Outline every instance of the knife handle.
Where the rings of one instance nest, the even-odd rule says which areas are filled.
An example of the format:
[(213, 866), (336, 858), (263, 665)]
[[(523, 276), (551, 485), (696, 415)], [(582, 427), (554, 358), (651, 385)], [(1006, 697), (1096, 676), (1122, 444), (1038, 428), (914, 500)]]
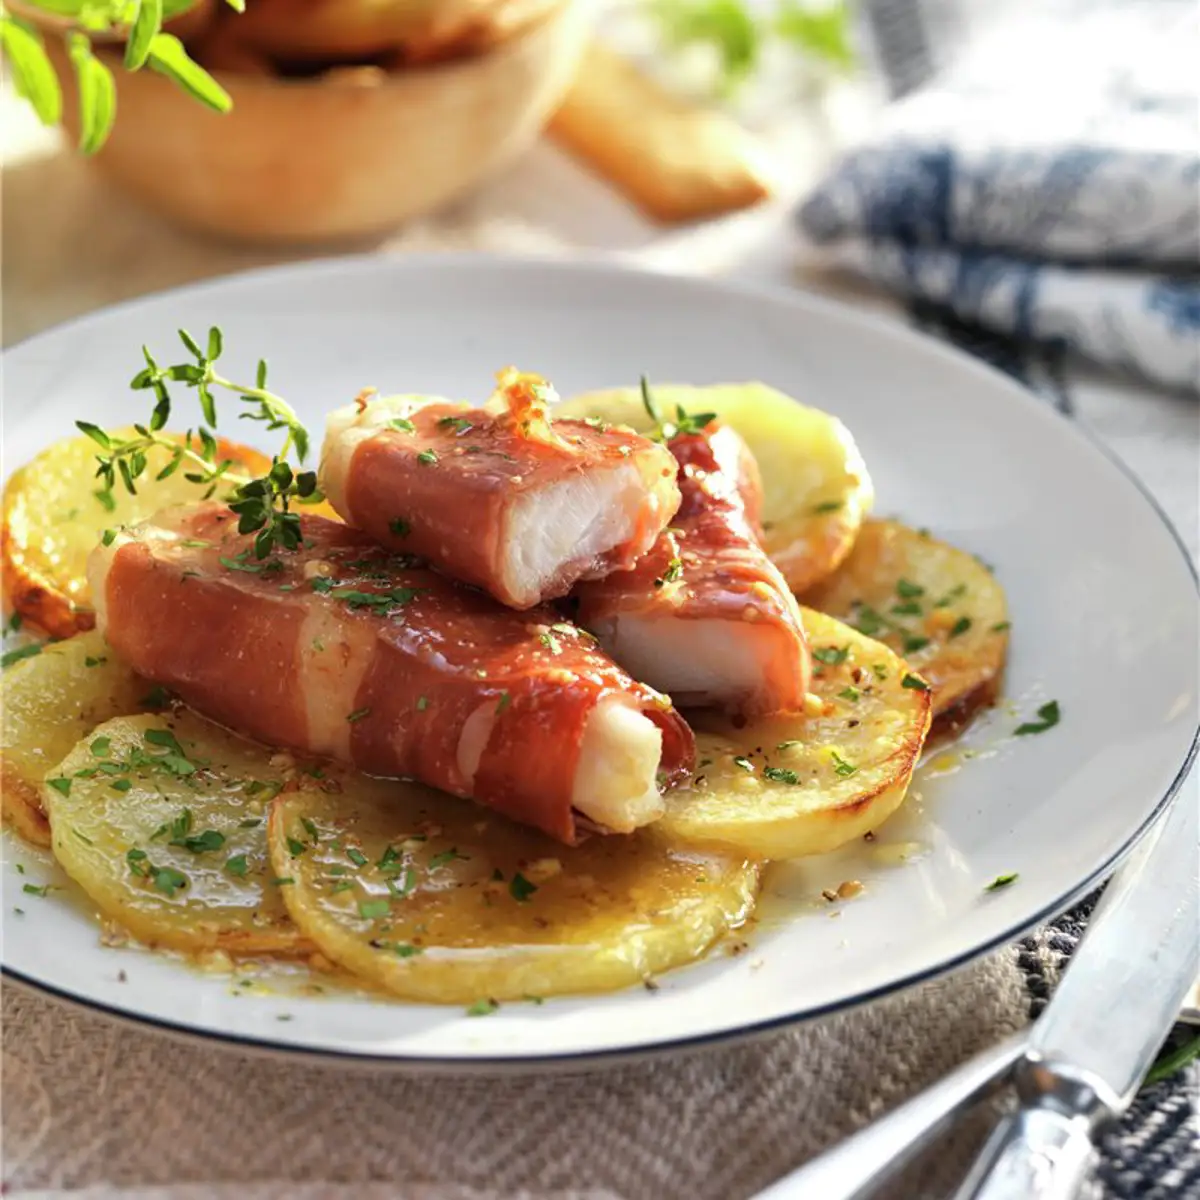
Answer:
[(1086, 1073), (1031, 1056), (1019, 1065), (1014, 1080), (1022, 1104), (1000, 1121), (953, 1200), (1076, 1200), (1092, 1173), (1097, 1156), (1093, 1138), (1097, 1128), (1115, 1112), (1119, 1101), (1102, 1082)]
[(1087, 1119), (1044, 1108), (1022, 1108), (1002, 1120), (986, 1144), (972, 1171), (955, 1195), (954, 1200), (1075, 1200), (1089, 1178), (1096, 1156)]

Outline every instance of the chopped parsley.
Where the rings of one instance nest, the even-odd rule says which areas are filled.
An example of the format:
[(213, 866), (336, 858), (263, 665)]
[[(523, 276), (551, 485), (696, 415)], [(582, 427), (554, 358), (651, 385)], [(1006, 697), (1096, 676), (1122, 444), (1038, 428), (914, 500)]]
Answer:
[(437, 426), (440, 428), (451, 428), (457, 433), (463, 433), (469, 431), (475, 427), (472, 423), (461, 417), (449, 416), (438, 419)]
[(851, 685), (841, 690), (838, 694), (839, 698), (852, 702), (857, 702), (861, 697), (861, 693), (858, 688)]
[(517, 872), (509, 883), (509, 892), (516, 901), (520, 903), (527, 902), (534, 893), (538, 890), (537, 886), (524, 877), (521, 873)]
[(127, 778), (121, 778), (114, 781), (109, 785), (111, 789), (122, 793), (130, 791), (132, 787), (132, 781)]
[(909, 600), (892, 606), (891, 611), (894, 614), (900, 616), (921, 614), (922, 610), (920, 603), (915, 600)]
[(386, 917), (390, 912), (390, 902), (387, 898), (359, 901), (358, 910), (359, 914), (363, 919), (370, 920)]
[(417, 461), (423, 465), (434, 465), (439, 461), (437, 453), (432, 448), (428, 448), (417, 454)]
[(886, 666), (880, 663), (877, 663), (872, 665), (873, 672), (879, 681), (883, 681), (887, 679), (888, 672)]
[(114, 529), (109, 528), (104, 530), (101, 536), (101, 543), (105, 546), (111, 546), (115, 540), (118, 532)]
[(902, 687), (908, 689), (922, 691), (929, 691), (930, 687), (925, 681), (918, 676), (911, 673), (906, 673), (902, 679)]
[(930, 639), (927, 637), (919, 635), (906, 635), (903, 640), (903, 648), (905, 653), (911, 653), (924, 648), (929, 645)]
[(47, 785), (57, 791), (65, 797), (70, 795), (72, 781), (68, 778), (60, 777), (55, 778), (46, 778)]
[(1060, 720), (1060, 708), (1057, 700), (1051, 700), (1037, 710), (1038, 721), (1021, 723), (1015, 730), (1013, 735), (1020, 736), (1041, 733), (1057, 725)]
[(967, 585), (964, 583), (960, 583), (950, 590), (935, 603), (935, 607), (939, 608), (951, 606), (954, 601), (961, 598), (967, 592)]
[(838, 500), (832, 500), (815, 505), (812, 511), (814, 515), (821, 515), (839, 511), (842, 507), (842, 501)]
[(496, 1012), (499, 1008), (498, 1002), (493, 999), (488, 998), (476, 1001), (466, 1008), (465, 1012), (468, 1017), (481, 1017), (490, 1015)]
[(735, 756), (732, 761), (734, 765), (749, 773), (753, 773), (754, 767), (752, 763), (744, 756)]
[(0, 669), (4, 669), (21, 660), (35, 656), (41, 653), (43, 646), (39, 643), (30, 643), (24, 646), (5, 652), (0, 657)]
[(788, 750), (803, 744), (801, 740), (797, 739), (793, 739), (778, 743), (776, 747), (776, 751), (783, 751)]
[(1003, 621), (993, 625), (991, 628), (991, 632), (996, 633), (1007, 631), (1011, 628), (1011, 622), (1007, 621)]
[(874, 636), (890, 624), (876, 610), (866, 604), (858, 604), (851, 623), (858, 631), (869, 637)]
[(309, 817), (301, 817), (301, 823), (311, 839), (314, 846), (319, 840), (319, 832), (314, 822)]
[(836, 751), (831, 751), (830, 756), (833, 762), (836, 775), (845, 778), (851, 776), (856, 773), (858, 768), (846, 760)]
[(225, 843), (225, 836), (217, 830), (207, 829), (197, 835), (192, 835), (180, 838), (173, 838), (168, 844), (180, 846), (194, 853), (198, 854), (221, 849)]
[(431, 857), (428, 864), (430, 870), (438, 869), (456, 860), (467, 861), (469, 857), (458, 852), (457, 848), (451, 848), (450, 850), (441, 852)]
[(236, 877), (243, 878), (248, 874), (249, 866), (247, 856), (243, 854), (230, 857), (226, 861), (225, 866), (225, 870)]
[(496, 711), (497, 715), (504, 712), (511, 704), (511, 695), (506, 691), (501, 694), (497, 703)]
[(106, 664), (108, 660), (106, 656), (87, 656), (85, 659), (85, 667), (92, 668)]
[(418, 699), (416, 705), (417, 711), (422, 712), (428, 708), (429, 702), (427, 697), (422, 695)]
[(361, 851), (354, 847), (351, 847), (346, 850), (346, 856), (355, 866), (360, 867), (365, 866), (368, 861), (366, 857)]
[(372, 711), (370, 707), (365, 707), (356, 710), (347, 715), (347, 722), (352, 723), (356, 723), (369, 716)]
[(188, 886), (188, 878), (182, 873), (170, 867), (150, 867), (150, 875), (154, 888), (170, 898)]
[(961, 635), (971, 628), (972, 622), (971, 618), (966, 616), (961, 616), (950, 630), (949, 637), (954, 638)]
[(544, 632), (539, 635), (539, 640), (542, 645), (553, 654), (557, 654), (561, 652), (561, 646), (559, 642), (552, 633)]
[(820, 647), (812, 651), (812, 657), (819, 662), (829, 665), (837, 665), (846, 661), (849, 653), (849, 646), (843, 647)]
[(286, 841), (290, 856), (294, 858), (298, 857), (304, 854), (308, 848), (306, 844), (296, 839), (288, 837)]
[(998, 876), (989, 883), (985, 888), (985, 892), (992, 892), (997, 891), (1009, 886), (1016, 881), (1019, 877), (1018, 873), (1003, 874)]
[(36, 896), (43, 897), (47, 896), (53, 885), (36, 885), (29, 883), (25, 883), (22, 889), (23, 893)]
[(897, 582), (895, 590), (897, 595), (903, 598), (914, 598), (924, 595), (925, 591), (924, 587), (914, 583), (906, 579), (902, 578)]
[(410, 943), (393, 943), (390, 948), (395, 955), (400, 958), (408, 958), (417, 956), (423, 953), (423, 949)]
[(794, 770), (771, 766), (765, 768), (763, 773), (766, 778), (774, 781), (794, 785), (800, 782), (799, 776)]
[(662, 576), (664, 583), (668, 583), (677, 581), (682, 577), (683, 569), (682, 560), (677, 557), (671, 559), (667, 567)]
[(399, 537), (406, 537), (411, 533), (412, 527), (408, 521), (402, 518), (395, 518), (389, 522), (389, 529), (392, 534)]
[(415, 426), (411, 421), (405, 418), (393, 418), (388, 423), (388, 427), (394, 430), (410, 434), (415, 432)]

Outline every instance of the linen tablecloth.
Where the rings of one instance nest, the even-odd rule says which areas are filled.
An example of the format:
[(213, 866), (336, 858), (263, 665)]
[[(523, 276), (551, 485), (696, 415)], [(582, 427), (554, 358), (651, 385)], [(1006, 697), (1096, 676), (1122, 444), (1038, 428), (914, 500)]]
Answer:
[[(1086, 918), (1081, 912), (952, 976), (870, 1006), (758, 1041), (580, 1074), (497, 1079), (421, 1077), (291, 1063), (164, 1037), (74, 1010), (9, 984), (3, 988), (2, 1152), (4, 1185), (9, 1196), (249, 1197), (444, 1200), (740, 1200), (1026, 1022), (1046, 1000)], [(8, 343), (64, 318), (131, 295), (285, 257), (198, 241), (163, 225), (115, 196), (70, 156), (14, 147), (12, 112), (0, 110), (4, 153), (4, 338)], [(796, 265), (786, 206), (675, 238), (657, 236), (552, 151), (542, 146), (521, 167), (455, 208), (373, 248), (382, 255), (443, 248), (563, 255), (604, 250), (665, 270), (737, 272), (747, 277), (819, 287), (865, 306), (883, 302)], [(1130, 404), (1127, 385), (1076, 375), (1066, 387), (1055, 362), (994, 342), (973, 345), (1084, 421), (1141, 474), (1196, 550), (1196, 412), (1188, 403), (1149, 392)], [(1107, 1143), (1100, 1180), (1106, 1197), (1200, 1196), (1193, 1075), (1151, 1088)], [(986, 1122), (984, 1114), (918, 1163), (892, 1193), (906, 1198), (944, 1195), (975, 1148)], [(813, 136), (808, 171), (818, 171), (829, 148)], [(966, 340), (971, 331), (941, 328), (940, 334)], [(564, 198), (559, 209), (546, 207), (550, 191)]]

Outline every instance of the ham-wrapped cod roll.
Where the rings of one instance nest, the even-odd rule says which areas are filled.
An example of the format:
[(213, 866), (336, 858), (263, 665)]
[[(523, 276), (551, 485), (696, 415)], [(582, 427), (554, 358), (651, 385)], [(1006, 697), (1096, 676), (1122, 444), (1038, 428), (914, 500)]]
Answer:
[(631, 679), (586, 635), (546, 608), (516, 613), (341, 524), (310, 515), (302, 516), (303, 548), (259, 560), (228, 507), (211, 503), (166, 510), (93, 551), (88, 571), (99, 624), (113, 650), (141, 675), (172, 690), (187, 704), (216, 721), (269, 745), (335, 758), (373, 775), (410, 777), (458, 796), (469, 797), (571, 844), (585, 831), (628, 832), (662, 815), (661, 789), (688, 774), (695, 753), (692, 733), (666, 697)]
[(548, 407), (554, 392), (538, 377), (502, 372), (500, 386), (486, 408), (416, 396), (364, 398), (329, 415), (322, 454), (321, 485), (332, 506), (346, 521), (390, 549), (420, 555), (453, 578), (478, 586), (506, 605), (520, 610), (566, 594), (579, 579), (596, 578), (631, 566), (650, 549), (679, 506), (675, 464), (667, 449), (628, 430), (582, 420), (549, 420)]
[(712, 422), (704, 430), (677, 435), (668, 443), (677, 463), (682, 503), (672, 523), (634, 569), (578, 586), (572, 597), (572, 609), (582, 625), (596, 634), (603, 647), (634, 676), (668, 693), (682, 706), (719, 707), (747, 716), (803, 710), (811, 672), (810, 655), (797, 604), (784, 579), (760, 545), (758, 524), (762, 490), (756, 463), (740, 436), (731, 428)]

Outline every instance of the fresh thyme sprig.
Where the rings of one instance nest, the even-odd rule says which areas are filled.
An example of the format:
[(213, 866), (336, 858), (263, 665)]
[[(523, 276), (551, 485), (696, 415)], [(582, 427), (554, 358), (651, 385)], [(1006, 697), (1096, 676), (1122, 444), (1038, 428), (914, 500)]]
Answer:
[[(76, 426), (99, 446), (97, 477), (102, 480), (105, 492), (111, 493), (118, 479), (130, 494), (136, 494), (138, 481), (148, 471), (148, 450), (156, 445), (170, 451), (171, 459), (154, 477), (156, 482), (168, 478), (186, 462), (194, 469), (185, 473), (187, 481), (206, 487), (205, 500), (214, 495), (222, 480), (235, 485), (227, 504), (239, 517), (239, 533), (256, 533), (255, 555), (262, 560), (274, 549), (295, 550), (303, 540), (298, 515), (291, 511), (292, 500), (312, 504), (322, 499), (315, 471), (296, 471), (286, 459), (293, 451), (301, 464), (309, 453), (309, 434), (290, 405), (281, 397), (267, 389), (267, 362), (259, 360), (253, 386), (236, 382), (219, 373), (215, 366), (223, 351), (223, 335), (218, 327), (211, 327), (204, 349), (184, 328), (178, 331), (183, 345), (195, 361), (161, 366), (146, 346), (142, 348), (146, 365), (130, 380), (132, 389), (152, 391), (156, 400), (148, 423), (134, 425), (135, 438), (120, 438), (88, 421), (77, 421)], [(267, 474), (255, 480), (233, 470), (236, 464), (229, 458), (218, 461), (219, 444), (215, 435), (218, 419), (214, 390), (230, 391), (251, 408), (238, 417), (263, 423), (268, 431), (286, 430), (284, 441)], [(171, 416), (172, 400), (167, 383), (180, 383), (196, 392), (204, 422), (178, 440), (161, 433)]]
[(643, 374), (640, 378), (641, 399), (645, 410), (656, 427), (656, 435), (652, 435), (655, 440), (666, 442), (678, 435), (701, 433), (718, 415), (714, 412), (689, 414), (681, 404), (677, 404), (675, 420), (668, 420), (663, 417), (659, 405), (650, 388), (647, 378)]

